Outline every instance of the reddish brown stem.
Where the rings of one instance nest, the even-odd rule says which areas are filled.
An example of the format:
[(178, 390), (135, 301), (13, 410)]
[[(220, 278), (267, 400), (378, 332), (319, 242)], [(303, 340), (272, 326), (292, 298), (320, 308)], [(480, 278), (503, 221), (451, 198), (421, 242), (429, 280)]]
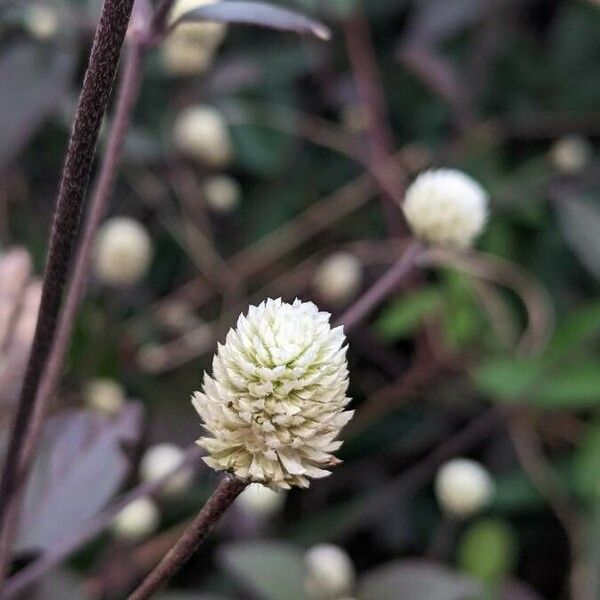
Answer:
[(189, 559), (232, 503), (248, 484), (226, 474), (209, 499), (184, 533), (159, 564), (130, 596), (128, 600), (145, 600), (151, 597), (166, 584), (178, 569)]
[(12, 429), (0, 485), (0, 531), (5, 523), (7, 508), (17, 488), (23, 446), (28, 434), (31, 419), (36, 407), (36, 397), (41, 377), (46, 366), (56, 330), (62, 297), (75, 245), (101, 122), (107, 106), (134, 0), (105, 0), (94, 40), (69, 143), (56, 205), (44, 278), (40, 311), (31, 353), (14, 423)]

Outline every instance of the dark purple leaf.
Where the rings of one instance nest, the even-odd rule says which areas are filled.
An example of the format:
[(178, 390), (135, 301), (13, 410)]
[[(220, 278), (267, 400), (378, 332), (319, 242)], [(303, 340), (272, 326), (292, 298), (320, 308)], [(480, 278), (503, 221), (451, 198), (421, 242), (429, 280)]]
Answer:
[(115, 420), (85, 411), (74, 411), (49, 421), (37, 460), (27, 490), (17, 547), (21, 551), (46, 549), (59, 539), (66, 536), (99, 511), (117, 492), (129, 470), (130, 463), (125, 452), (127, 446), (132, 446), (139, 438), (142, 421), (141, 405), (132, 402), (127, 405)]
[(363, 600), (397, 600), (402, 597), (412, 600), (468, 600), (480, 592), (480, 585), (469, 577), (453, 571), (435, 563), (417, 560), (404, 560), (389, 563), (365, 575), (360, 581), (358, 596)]
[(73, 57), (62, 51), (51, 51), (31, 45), (20, 44), (7, 49), (0, 58), (0, 80), (2, 84), (2, 93), (0, 97), (0, 166), (7, 164), (20, 152), (49, 113), (56, 108), (69, 84), (74, 65)]
[(300, 34), (309, 34), (323, 40), (328, 40), (331, 36), (330, 30), (324, 25), (297, 12), (261, 2), (245, 1), (232, 1), (234, 0), (200, 6), (185, 13), (175, 22), (174, 26), (182, 22), (207, 21), (226, 23), (233, 23), (253, 25), (294, 32)]
[(75, 574), (63, 569), (58, 569), (51, 572), (40, 581), (39, 586), (36, 590), (36, 597), (46, 600), (88, 600), (89, 596), (84, 591), (83, 582), (77, 578)]
[(518, 581), (510, 581), (503, 584), (499, 600), (542, 600), (542, 597), (536, 592), (526, 585)]

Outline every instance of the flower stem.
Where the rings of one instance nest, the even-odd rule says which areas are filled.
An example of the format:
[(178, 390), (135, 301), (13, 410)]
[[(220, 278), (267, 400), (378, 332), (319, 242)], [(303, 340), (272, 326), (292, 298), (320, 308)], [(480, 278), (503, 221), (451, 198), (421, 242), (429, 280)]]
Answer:
[(129, 596), (128, 600), (146, 600), (163, 587), (180, 567), (189, 559), (232, 503), (245, 488), (247, 484), (227, 474), (221, 481), (211, 496), (181, 537), (152, 572), (146, 578), (138, 588)]
[(5, 524), (7, 509), (18, 486), (23, 446), (29, 430), (32, 416), (36, 408), (36, 398), (41, 378), (48, 360), (57, 326), (62, 297), (75, 245), (100, 127), (109, 99), (134, 0), (105, 0), (93, 44), (73, 125), (57, 199), (43, 283), (41, 305), (32, 348), (8, 447), (0, 484), (0, 532)]

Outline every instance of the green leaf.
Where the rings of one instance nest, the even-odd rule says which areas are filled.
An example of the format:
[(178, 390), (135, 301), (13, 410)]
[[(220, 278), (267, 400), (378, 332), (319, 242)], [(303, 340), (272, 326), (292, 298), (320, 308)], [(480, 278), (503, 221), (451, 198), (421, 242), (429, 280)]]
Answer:
[(547, 355), (552, 358), (559, 358), (564, 355), (575, 349), (578, 345), (582, 345), (600, 334), (600, 301), (594, 301), (571, 312), (562, 322), (558, 327), (548, 349)]
[(382, 338), (387, 341), (394, 341), (408, 337), (415, 333), (425, 318), (438, 310), (442, 304), (442, 299), (438, 290), (434, 288), (425, 288), (407, 294), (384, 310), (375, 325), (377, 331)]
[(538, 361), (513, 358), (501, 358), (484, 361), (474, 373), (474, 380), (479, 390), (497, 400), (508, 401), (526, 400), (523, 396), (529, 391), (542, 372), (542, 364)]
[(577, 491), (582, 496), (592, 501), (596, 500), (600, 500), (600, 422), (591, 426), (582, 440), (575, 456), (573, 467), (574, 484)]
[(221, 563), (241, 584), (258, 598), (265, 600), (305, 600), (303, 555), (299, 549), (287, 544), (275, 542), (245, 542), (226, 546), (221, 552)]
[(486, 583), (497, 583), (508, 575), (516, 562), (518, 553), (518, 546), (514, 532), (506, 522), (498, 519), (486, 519), (475, 523), (468, 528), (461, 538), (458, 544), (458, 564), (463, 571)]
[(562, 367), (558, 370), (546, 374), (540, 384), (533, 390), (532, 401), (536, 404), (544, 407), (561, 408), (579, 408), (595, 406), (600, 402), (600, 360), (596, 359), (588, 362)]

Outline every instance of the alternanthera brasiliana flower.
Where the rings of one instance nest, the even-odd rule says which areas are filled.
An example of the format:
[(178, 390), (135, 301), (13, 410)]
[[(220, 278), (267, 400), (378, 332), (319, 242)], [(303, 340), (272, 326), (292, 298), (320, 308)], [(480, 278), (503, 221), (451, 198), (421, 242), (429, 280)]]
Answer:
[(244, 481), (261, 482), (273, 488), (308, 487), (309, 479), (329, 476), (329, 469), (340, 462), (333, 454), (343, 443), (335, 439), (354, 413), (345, 409), (350, 400), (347, 396), (348, 380), (345, 339), (342, 327), (331, 328), (329, 314), (318, 310), (314, 303), (297, 301), (292, 304), (270, 299), (257, 306), (251, 306), (246, 316), (240, 315), (235, 329), (231, 329), (213, 360), (213, 375), (205, 374), (202, 391), (195, 393), (192, 400), (209, 435), (200, 439), (197, 443), (209, 452), (204, 461), (214, 469), (227, 471)]

